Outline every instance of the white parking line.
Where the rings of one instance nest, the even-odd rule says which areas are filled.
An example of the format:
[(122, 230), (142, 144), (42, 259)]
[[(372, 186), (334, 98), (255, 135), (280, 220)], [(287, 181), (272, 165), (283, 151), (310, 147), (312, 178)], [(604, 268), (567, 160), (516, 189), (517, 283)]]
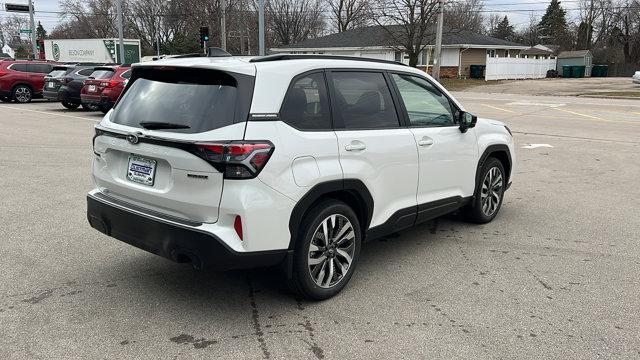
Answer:
[(66, 117), (71, 118), (80, 119), (93, 122), (96, 123), (100, 121), (100, 120), (93, 119), (85, 117), (57, 113), (53, 112), (36, 110), (31, 109), (27, 109), (20, 107), (1, 105), (0, 104), (0, 108), (5, 108), (9, 109), (27, 111), (44, 114), (58, 116)]
[(510, 110), (501, 108), (499, 107), (487, 104), (480, 104), (480, 105), (494, 109), (499, 110), (505, 112), (511, 113), (515, 113), (515, 111)]

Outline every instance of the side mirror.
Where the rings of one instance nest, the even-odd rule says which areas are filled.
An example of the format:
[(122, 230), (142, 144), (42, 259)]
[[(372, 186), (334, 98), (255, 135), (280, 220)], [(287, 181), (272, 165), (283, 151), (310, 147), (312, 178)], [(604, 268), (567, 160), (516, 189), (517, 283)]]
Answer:
[(474, 115), (465, 111), (461, 111), (459, 114), (459, 128), (462, 133), (464, 133), (469, 129), (475, 127), (477, 120), (477, 116)]

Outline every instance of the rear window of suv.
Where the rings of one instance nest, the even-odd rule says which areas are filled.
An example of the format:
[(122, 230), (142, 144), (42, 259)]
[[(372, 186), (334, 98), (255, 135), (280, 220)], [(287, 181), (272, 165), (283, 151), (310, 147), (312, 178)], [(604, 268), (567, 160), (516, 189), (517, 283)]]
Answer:
[(187, 127), (180, 129), (157, 129), (161, 131), (187, 133), (198, 133), (212, 130), (247, 120), (253, 89), (253, 77), (239, 74), (233, 74), (216, 70), (167, 68), (158, 69), (148, 68), (140, 68), (133, 71), (130, 84), (114, 108), (111, 121), (118, 124), (141, 128), (140, 123), (151, 122), (164, 122)]
[(108, 79), (112, 77), (115, 72), (111, 70), (107, 70), (101, 69), (99, 70), (95, 70), (91, 73), (90, 77), (92, 77), (95, 79)]

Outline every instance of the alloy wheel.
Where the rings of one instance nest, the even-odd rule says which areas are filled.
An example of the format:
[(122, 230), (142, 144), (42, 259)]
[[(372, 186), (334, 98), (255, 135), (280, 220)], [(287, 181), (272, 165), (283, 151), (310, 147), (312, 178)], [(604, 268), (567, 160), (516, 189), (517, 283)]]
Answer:
[(308, 266), (309, 272), (315, 284), (323, 288), (330, 288), (334, 286), (344, 279), (347, 274), (352, 263), (355, 251), (355, 232), (351, 223), (346, 216), (338, 214), (333, 214), (323, 220), (317, 228), (310, 242), (308, 254)]
[(481, 202), (482, 212), (489, 217), (493, 215), (497, 210), (501, 200), (503, 184), (503, 178), (501, 170), (497, 167), (490, 168), (485, 177), (482, 184), (481, 195)]
[(29, 102), (31, 99), (31, 91), (28, 87), (20, 86), (22, 87), (18, 87), (15, 91), (15, 98), (18, 102), (23, 103)]

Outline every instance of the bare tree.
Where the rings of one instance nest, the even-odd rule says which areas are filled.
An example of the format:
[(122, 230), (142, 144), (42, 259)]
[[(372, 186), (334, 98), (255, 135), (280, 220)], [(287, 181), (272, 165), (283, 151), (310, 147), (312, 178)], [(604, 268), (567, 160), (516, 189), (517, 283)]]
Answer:
[(324, 18), (321, 4), (319, 0), (270, 0), (265, 7), (266, 15), (268, 17), (267, 26), (273, 37), (273, 42), (278, 45), (287, 45), (302, 41), (312, 37), (320, 36), (324, 29)]
[(445, 7), (444, 20), (444, 24), (450, 28), (455, 29), (463, 29), (477, 33), (482, 33), (484, 29), (484, 16), (482, 12), (484, 8), (484, 0), (461, 0), (459, 1), (450, 1)]
[(432, 36), (435, 32), (434, 19), (437, 14), (438, 4), (438, 0), (381, 0), (379, 13), (374, 18), (374, 22), (385, 29), (386, 32), (395, 45), (397, 49), (406, 53), (409, 57), (409, 66), (416, 66), (421, 52), (431, 41)]
[(27, 17), (16, 15), (12, 15), (4, 18), (4, 21), (0, 22), (0, 48), (6, 45), (18, 45), (26, 42), (21, 40), (19, 34), (20, 29), (28, 28), (29, 23)]
[(369, 0), (327, 0), (331, 13), (330, 21), (337, 31), (337, 32), (341, 32), (356, 28), (365, 26), (371, 24), (371, 4)]
[(484, 33), (489, 34), (490, 34), (494, 33), (498, 25), (501, 21), (502, 19), (500, 15), (496, 13), (491, 13), (487, 19), (486, 22), (486, 27)]

